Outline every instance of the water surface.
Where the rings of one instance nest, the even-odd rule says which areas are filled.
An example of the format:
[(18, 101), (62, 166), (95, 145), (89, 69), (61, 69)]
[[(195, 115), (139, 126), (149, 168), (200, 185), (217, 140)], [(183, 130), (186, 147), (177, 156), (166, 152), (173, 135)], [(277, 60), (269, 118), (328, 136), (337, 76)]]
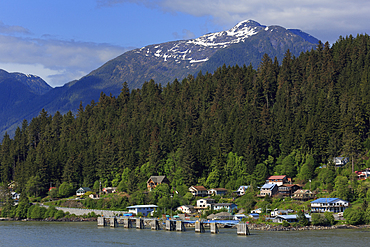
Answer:
[(126, 229), (122, 227), (113, 228), (107, 227), (97, 227), (97, 222), (8, 222), (2, 221), (0, 224), (0, 246), (97, 246), (190, 246), (277, 246), (349, 246), (353, 247), (358, 246), (367, 246), (370, 242), (370, 230), (350, 230), (346, 229), (338, 230), (308, 231), (272, 232), (262, 231), (251, 231), (251, 236), (238, 236), (235, 229), (225, 229), (221, 228), (219, 234), (211, 234), (206, 228), (206, 233), (195, 233), (194, 229), (189, 229), (185, 232), (153, 231), (149, 229), (137, 230), (139, 229)]

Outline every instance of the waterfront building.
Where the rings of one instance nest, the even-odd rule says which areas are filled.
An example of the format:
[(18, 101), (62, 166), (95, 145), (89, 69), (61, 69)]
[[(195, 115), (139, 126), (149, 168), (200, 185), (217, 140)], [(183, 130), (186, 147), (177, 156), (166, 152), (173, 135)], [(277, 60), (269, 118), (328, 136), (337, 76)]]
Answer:
[(320, 213), (325, 212), (327, 211), (336, 213), (341, 212), (342, 212), (349, 207), (349, 202), (341, 199), (339, 198), (320, 198), (311, 202), (311, 212)]
[(144, 215), (142, 216), (147, 216), (147, 215), (155, 210), (155, 209), (159, 207), (156, 205), (133, 205), (135, 206), (130, 206), (126, 208), (129, 210), (129, 213), (132, 213), (136, 215), (139, 213), (141, 213)]

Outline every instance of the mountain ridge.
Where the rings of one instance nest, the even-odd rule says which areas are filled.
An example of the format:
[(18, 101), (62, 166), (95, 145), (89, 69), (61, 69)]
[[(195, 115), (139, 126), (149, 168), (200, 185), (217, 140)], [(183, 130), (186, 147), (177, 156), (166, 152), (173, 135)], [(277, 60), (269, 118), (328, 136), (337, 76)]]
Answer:
[[(8, 109), (0, 115), (0, 134), (9, 133), (14, 133), (16, 126), (20, 126), (23, 119), (29, 120), (34, 117), (43, 109), (53, 115), (57, 111), (63, 114), (69, 111), (76, 112), (81, 102), (85, 106), (93, 100), (97, 102), (102, 92), (108, 95), (118, 96), (122, 89), (122, 85), (125, 81), (130, 89), (141, 88), (145, 81), (153, 80), (158, 83), (166, 84), (176, 79), (181, 80), (189, 75), (196, 75), (200, 71), (212, 73), (219, 67), (223, 65), (230, 66), (237, 64), (241, 66), (251, 64), (254, 68), (258, 67), (262, 58), (265, 53), (271, 57), (277, 57), (279, 62), (281, 62), (287, 49), (291, 50), (292, 55), (298, 56), (302, 52), (307, 51), (316, 47), (318, 40), (300, 30), (292, 32), (281, 26), (265, 26), (253, 20), (248, 20), (240, 22), (229, 30), (206, 34), (194, 39), (174, 41), (150, 45), (126, 52), (107, 62), (78, 80), (72, 81), (61, 87), (53, 88), (42, 94), (36, 90), (32, 96), (27, 97)], [(305, 39), (309, 38), (317, 43), (311, 43)], [(30, 78), (25, 75), (18, 75), (24, 79)], [(32, 88), (24, 82), (27, 88)]]

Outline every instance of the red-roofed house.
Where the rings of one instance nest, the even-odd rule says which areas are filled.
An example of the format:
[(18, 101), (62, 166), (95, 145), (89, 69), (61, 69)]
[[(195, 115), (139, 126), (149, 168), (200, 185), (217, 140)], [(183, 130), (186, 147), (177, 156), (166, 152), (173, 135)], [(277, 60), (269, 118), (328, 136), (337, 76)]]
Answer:
[(291, 182), (291, 179), (289, 178), (285, 175), (276, 175), (274, 176), (270, 176), (268, 179), (268, 183), (271, 184), (277, 184), (279, 186), (285, 184), (287, 184)]
[(195, 196), (207, 196), (208, 194), (208, 190), (203, 186), (191, 186), (189, 189), (190, 192)]

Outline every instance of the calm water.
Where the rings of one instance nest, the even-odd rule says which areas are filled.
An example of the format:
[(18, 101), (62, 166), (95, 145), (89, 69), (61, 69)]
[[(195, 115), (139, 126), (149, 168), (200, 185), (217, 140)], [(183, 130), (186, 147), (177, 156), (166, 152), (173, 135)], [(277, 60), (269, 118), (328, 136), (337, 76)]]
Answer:
[(107, 227), (103, 228), (98, 228), (96, 222), (74, 222), (70, 223), (60, 222), (0, 222), (0, 246), (101, 246), (203, 246), (303, 246), (369, 246), (370, 240), (370, 231), (366, 230), (332, 230), (320, 231), (276, 232), (252, 231), (250, 236), (238, 236), (235, 229), (220, 229), (220, 234), (211, 234), (208, 232), (201, 234), (194, 232), (194, 228), (184, 232), (153, 231), (149, 229), (140, 230), (134, 229), (126, 229), (122, 227), (114, 228)]

